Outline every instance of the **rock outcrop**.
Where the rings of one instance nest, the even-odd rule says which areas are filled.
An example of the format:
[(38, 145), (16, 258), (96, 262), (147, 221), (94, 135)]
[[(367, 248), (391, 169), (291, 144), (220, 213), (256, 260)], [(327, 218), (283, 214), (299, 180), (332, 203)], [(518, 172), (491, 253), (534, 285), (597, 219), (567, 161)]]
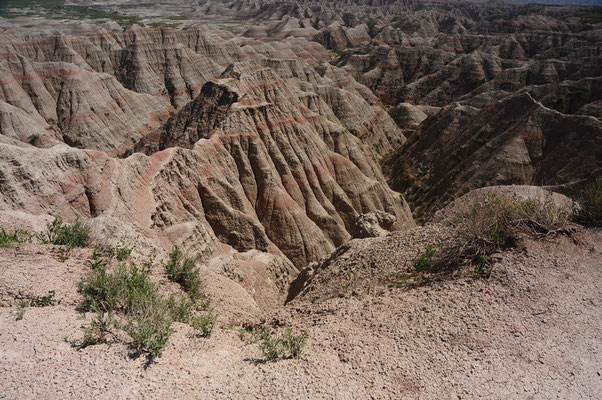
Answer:
[[(192, 28), (185, 30), (132, 28), (121, 33), (102, 31), (76, 37), (56, 32), (50, 41), (40, 35), (7, 37), (5, 41), (7, 56), (0, 65), (8, 75), (2, 82), (0, 109), (0, 210), (27, 222), (27, 215), (87, 219), (94, 236), (115, 245), (122, 240), (136, 246), (140, 254), (164, 256), (174, 244), (197, 258), (212, 277), (229, 291), (246, 291), (254, 303), (239, 306), (265, 310), (285, 300), (291, 279), (309, 263), (326, 255), (359, 233), (355, 222), (360, 215), (378, 211), (393, 215), (396, 222), (390, 229), (403, 229), (414, 225), (408, 205), (388, 187), (375, 159), (406, 141), (402, 133), (368, 90), (347, 76), (333, 67), (324, 66), (324, 48), (301, 37), (253, 44), (224, 32)], [(371, 137), (364, 144), (357, 136)]]
[(512, 95), (481, 109), (459, 104), (450, 105), (423, 123), (417, 135), (386, 161), (385, 168), (393, 188), (403, 192), (418, 206), (420, 212), (429, 215), (442, 205), (471, 190), (484, 186), (505, 184), (552, 185), (568, 184), (575, 181), (594, 178), (602, 173), (602, 161), (599, 156), (599, 151), (602, 147), (602, 126), (599, 120), (591, 116), (563, 114), (544, 106), (525, 92)]

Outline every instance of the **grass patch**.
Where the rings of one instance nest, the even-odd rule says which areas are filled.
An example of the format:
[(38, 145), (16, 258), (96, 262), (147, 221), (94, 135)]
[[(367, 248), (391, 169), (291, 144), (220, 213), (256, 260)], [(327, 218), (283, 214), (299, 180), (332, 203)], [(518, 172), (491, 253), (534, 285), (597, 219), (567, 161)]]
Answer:
[(577, 15), (580, 19), (581, 23), (596, 24), (601, 23), (602, 21), (602, 12), (592, 12), (590, 13), (581, 13)]
[(188, 324), (197, 330), (199, 337), (210, 337), (218, 316), (211, 311), (202, 315), (199, 310), (208, 310), (209, 302), (198, 303), (187, 296), (166, 298), (159, 293), (158, 285), (150, 279), (150, 270), (148, 266), (140, 268), (133, 264), (128, 266), (122, 262), (114, 272), (107, 272), (105, 263), (98, 259), (90, 262), (92, 269), (86, 280), (79, 283), (77, 288), (84, 298), (83, 309), (94, 312), (94, 317), (89, 325), (82, 327), (84, 335), (78, 346), (83, 347), (99, 343), (106, 343), (110, 334), (114, 337), (113, 329), (121, 329), (131, 337), (131, 348), (137, 351), (147, 353), (150, 361), (161, 355), (173, 331), (171, 324), (175, 321)]
[(602, 178), (599, 178), (582, 190), (577, 199), (581, 207), (575, 215), (575, 221), (586, 226), (602, 226)]
[[(173, 296), (170, 296), (167, 302), (167, 306), (174, 321), (185, 323), (193, 327), (197, 332), (197, 336), (206, 338), (210, 336), (217, 321), (217, 315), (209, 308), (209, 302), (204, 302), (198, 305), (196, 302), (184, 297), (177, 299)], [(198, 314), (198, 310), (209, 311), (205, 314)]]
[(303, 349), (308, 338), (307, 332), (301, 332), (297, 334), (290, 328), (285, 331), (281, 336), (273, 335), (268, 327), (259, 327), (252, 330), (251, 333), (255, 341), (259, 343), (259, 348), (263, 356), (266, 361), (275, 361), (281, 359), (288, 359), (301, 357), (303, 353)]
[(168, 262), (166, 266), (167, 276), (170, 281), (178, 283), (182, 288), (190, 297), (194, 301), (200, 299), (201, 295), (199, 289), (201, 282), (199, 275), (199, 270), (196, 266), (194, 259), (188, 257), (184, 257), (183, 253), (176, 246), (172, 251)]
[(431, 268), (433, 264), (433, 260), (436, 254), (436, 249), (432, 246), (428, 246), (422, 251), (418, 251), (417, 256), (412, 261), (412, 266), (416, 272), (420, 272), (425, 271)]
[(59, 304), (60, 304), (60, 300), (55, 299), (56, 292), (53, 290), (50, 291), (48, 291), (48, 294), (44, 296), (37, 296), (31, 299), (29, 303), (30, 307), (42, 307), (53, 306)]
[[(118, 326), (124, 329), (132, 338), (131, 347), (137, 350), (147, 352), (151, 358), (159, 356), (164, 348), (171, 333), (171, 321), (164, 302), (159, 293), (157, 285), (150, 280), (148, 268), (141, 269), (134, 265), (128, 266), (121, 264), (114, 273), (108, 273), (103, 263), (92, 270), (87, 279), (78, 284), (78, 289), (84, 298), (84, 309), (95, 312), (95, 317), (89, 326), (83, 327), (84, 337), (80, 345), (82, 346), (104, 342), (111, 326)], [(113, 313), (119, 313), (123, 322), (113, 322)]]
[(42, 243), (67, 246), (68, 248), (83, 247), (87, 246), (89, 239), (89, 228), (86, 224), (79, 220), (77, 220), (72, 224), (64, 223), (61, 218), (56, 218), (55, 220), (47, 225), (47, 230), (44, 234), (40, 234), (39, 238)]
[[(72, 4), (66, 5), (64, 0), (4, 0), (0, 2), (0, 17), (9, 18), (32, 15), (36, 15), (55, 20), (63, 20), (63, 19), (80, 21), (88, 19), (96, 21), (109, 20), (115, 21), (124, 27), (138, 23), (142, 20), (139, 17), (104, 11), (99, 5), (82, 5)], [(120, 7), (125, 9), (126, 7)]]
[(302, 332), (298, 334), (293, 333), (292, 329), (288, 328), (281, 337), (275, 336), (268, 334), (264, 336), (259, 346), (263, 356), (268, 361), (275, 361), (279, 359), (292, 358), (298, 358), (302, 355), (302, 351), (308, 336), (306, 332)]
[(152, 28), (178, 28), (180, 25), (180, 23), (172, 23), (156, 22), (152, 22), (154, 23), (149, 23), (148, 26)]
[(30, 233), (24, 230), (17, 230), (9, 232), (2, 228), (0, 228), (0, 248), (10, 248), (15, 243), (19, 244), (26, 242), (31, 242), (32, 236)]
[(118, 247), (115, 251), (115, 255), (118, 261), (123, 261), (127, 259), (131, 256), (132, 250), (132, 249), (126, 246), (120, 246), (122, 247)]
[(492, 263), (491, 254), (510, 248), (515, 247), (523, 236), (539, 238), (571, 232), (568, 223), (570, 216), (569, 212), (559, 208), (551, 202), (541, 202), (529, 200), (520, 200), (513, 196), (490, 194), (484, 199), (475, 200), (462, 212), (457, 215), (452, 222), (456, 229), (454, 240), (436, 253), (430, 253), (430, 263), (425, 263), (423, 271), (432, 272), (450, 272), (465, 264), (473, 265), (473, 276), (480, 277), (486, 274), (488, 265)]
[(36, 296), (27, 300), (24, 300), (18, 303), (15, 313), (15, 320), (23, 320), (27, 307), (47, 307), (57, 305), (61, 303), (61, 301), (56, 299), (56, 290), (52, 290), (47, 292), (47, 294), (43, 296)]

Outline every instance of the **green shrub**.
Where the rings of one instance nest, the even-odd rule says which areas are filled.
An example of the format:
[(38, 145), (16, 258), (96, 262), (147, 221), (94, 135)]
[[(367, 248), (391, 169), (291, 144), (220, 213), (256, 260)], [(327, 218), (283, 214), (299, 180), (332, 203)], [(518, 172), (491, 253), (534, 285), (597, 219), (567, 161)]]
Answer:
[(271, 334), (268, 328), (264, 328), (256, 330), (254, 336), (260, 341), (259, 348), (261, 351), (264, 358), (268, 361), (273, 361), (286, 358), (299, 358), (302, 354), (303, 348), (308, 337), (307, 332), (302, 332), (299, 334), (294, 334), (290, 328), (285, 331), (282, 337), (275, 336)]
[(60, 262), (64, 262), (70, 258), (72, 248), (70, 247), (62, 247), (58, 249), (59, 254), (58, 259)]
[(60, 300), (56, 300), (55, 296), (56, 292), (53, 290), (49, 291), (48, 290), (48, 294), (44, 296), (37, 296), (31, 299), (29, 303), (30, 307), (43, 307), (52, 306), (58, 304), (60, 304)]
[(431, 268), (433, 263), (433, 260), (436, 254), (436, 251), (433, 246), (427, 246), (422, 252), (418, 250), (417, 256), (412, 261), (412, 266), (416, 272), (420, 272), (425, 271)]
[(111, 327), (118, 325), (117, 321), (114, 319), (112, 311), (106, 312), (95, 307), (91, 310), (96, 314), (88, 326), (82, 326), (84, 335), (80, 343), (78, 344), (81, 348), (102, 343), (107, 343), (107, 335), (112, 334)]
[(578, 196), (578, 201), (581, 207), (575, 216), (575, 221), (584, 225), (591, 226), (602, 226), (602, 178), (598, 178), (597, 180), (585, 188)]
[(32, 235), (28, 232), (24, 230), (17, 230), (10, 232), (5, 231), (3, 228), (0, 228), (0, 247), (4, 248), (8, 248), (12, 246), (12, 243), (16, 243), (31, 242)]
[(57, 305), (61, 303), (61, 301), (55, 298), (56, 294), (57, 293), (54, 290), (48, 291), (48, 294), (43, 296), (36, 296), (27, 300), (20, 301), (16, 307), (15, 316), (16, 320), (22, 320), (26, 311), (27, 307), (45, 307)]
[(201, 337), (207, 338), (210, 337), (213, 330), (217, 321), (217, 315), (210, 311), (209, 313), (201, 315), (193, 315), (190, 321), (190, 325), (200, 333), (197, 334)]
[(117, 309), (117, 299), (121, 286), (115, 274), (108, 274), (104, 262), (92, 270), (86, 281), (82, 281), (78, 283), (78, 291), (84, 296), (84, 307), (87, 309), (97, 309), (106, 312)]
[(84, 297), (84, 307), (90, 309), (97, 308), (105, 312), (112, 311), (120, 311), (127, 314), (137, 309), (147, 305), (146, 302), (150, 299), (155, 299), (159, 297), (158, 289), (155, 283), (150, 280), (148, 269), (140, 269), (134, 265), (128, 266), (121, 264), (114, 273), (107, 273), (105, 266), (103, 265), (91, 271), (87, 280), (78, 284), (79, 291)]
[(210, 336), (217, 321), (217, 316), (211, 310), (206, 314), (199, 314), (195, 308), (197, 304), (191, 300), (184, 297), (177, 300), (174, 296), (170, 296), (167, 303), (168, 308), (174, 321), (180, 322), (188, 324), (198, 331), (198, 336), (206, 338)]
[(115, 254), (116, 252), (116, 257), (118, 261), (123, 261), (129, 258), (132, 252), (132, 249), (126, 246), (122, 246), (117, 248)]
[(151, 357), (157, 357), (162, 353), (172, 332), (171, 324), (172, 320), (166, 307), (161, 298), (152, 296), (136, 302), (136, 306), (130, 310), (126, 317), (127, 322), (125, 328), (127, 332), (132, 338), (134, 348), (140, 351), (145, 351), (149, 353)]
[(114, 273), (107, 273), (104, 264), (92, 270), (86, 281), (78, 283), (78, 289), (84, 297), (84, 307), (97, 313), (97, 319), (90, 326), (84, 329), (84, 337), (83, 341), (91, 344), (96, 340), (101, 343), (103, 329), (107, 324), (102, 313), (120, 312), (124, 315), (125, 321), (124, 327), (126, 331), (132, 338), (132, 345), (136, 350), (148, 352), (151, 357), (158, 357), (166, 344), (171, 332), (171, 321), (165, 300), (160, 296), (156, 284), (151, 281), (149, 275), (149, 270), (145, 268), (141, 269), (134, 265), (128, 266), (122, 263)]
[(91, 269), (93, 269), (93, 270), (101, 268), (106, 267), (106, 263), (101, 259), (97, 258), (93, 258), (92, 260), (87, 260), (87, 262)]
[(291, 358), (298, 358), (302, 355), (302, 351), (308, 336), (307, 332), (302, 332), (296, 336), (290, 328), (285, 331), (282, 342), (285, 350)]
[(172, 323), (176, 321), (188, 324), (199, 332), (199, 336), (208, 337), (211, 333), (217, 318), (212, 312), (205, 315), (199, 314), (196, 308), (206, 307), (208, 303), (198, 304), (188, 296), (176, 299), (173, 295), (166, 299), (160, 295), (158, 287), (149, 277), (150, 267), (139, 268), (133, 264), (129, 266), (122, 264), (112, 273), (107, 272), (105, 263), (97, 263), (86, 280), (79, 283), (78, 288), (84, 299), (84, 308), (95, 312), (96, 318), (84, 330), (84, 337), (82, 343), (92, 344), (105, 342), (111, 324), (118, 326), (112, 313), (118, 313), (124, 322), (120, 325), (132, 338), (132, 347), (137, 350), (147, 352), (151, 358), (158, 357), (165, 347), (172, 332)]
[(194, 303), (189, 299), (185, 297), (181, 297), (178, 299), (173, 295), (168, 298), (167, 305), (171, 315), (174, 321), (180, 322), (188, 324), (192, 317), (194, 313)]
[(89, 238), (89, 227), (84, 223), (77, 219), (73, 224), (64, 223), (61, 218), (56, 218), (52, 223), (47, 224), (47, 233), (40, 235), (40, 240), (44, 243), (48, 243), (58, 245), (63, 245), (69, 248), (80, 247), (84, 247), (88, 244)]
[(18, 241), (18, 236), (15, 231), (11, 233), (7, 232), (2, 228), (0, 231), (0, 247), (5, 248), (7, 248), (11, 247), (12, 243)]
[(274, 361), (282, 357), (283, 353), (282, 352), (282, 340), (276, 337), (270, 336), (270, 337), (262, 341), (259, 346), (263, 356), (267, 361)]
[(194, 301), (198, 300), (201, 296), (199, 289), (201, 283), (199, 275), (199, 270), (196, 266), (195, 262), (192, 258), (184, 257), (181, 251), (176, 246), (171, 253), (169, 262), (166, 266), (167, 274), (169, 280), (178, 283), (190, 297)]

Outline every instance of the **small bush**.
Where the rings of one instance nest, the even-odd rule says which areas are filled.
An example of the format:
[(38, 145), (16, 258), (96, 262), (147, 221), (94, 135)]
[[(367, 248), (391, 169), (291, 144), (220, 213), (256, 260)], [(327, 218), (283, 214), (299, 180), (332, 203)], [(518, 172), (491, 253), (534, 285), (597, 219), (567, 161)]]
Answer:
[(309, 335), (305, 332), (295, 335), (290, 328), (285, 331), (282, 342), (285, 350), (291, 358), (298, 358), (302, 355), (302, 351), (305, 343)]
[(527, 200), (522, 201), (513, 196), (492, 194), (483, 200), (475, 201), (469, 205), (465, 211), (456, 216), (455, 221), (456, 233), (453, 243), (445, 247), (433, 258), (430, 266), (425, 269), (434, 272), (448, 271), (466, 263), (478, 266), (475, 271), (476, 275), (481, 276), (487, 264), (491, 263), (491, 254), (515, 246), (522, 235), (538, 238), (564, 233), (569, 233), (568, 224), (570, 213), (557, 207), (552, 203)]
[(583, 190), (578, 197), (578, 201), (581, 207), (575, 216), (575, 221), (587, 226), (602, 226), (602, 178), (599, 178)]
[(32, 235), (28, 232), (24, 230), (16, 230), (12, 232), (8, 232), (1, 228), (0, 229), (0, 247), (7, 248), (11, 247), (13, 243), (18, 243), (31, 242)]
[(180, 298), (178, 301), (174, 296), (170, 296), (167, 303), (168, 308), (174, 321), (180, 322), (188, 324), (198, 331), (198, 336), (206, 338), (210, 336), (217, 321), (217, 316), (211, 310), (206, 314), (198, 314), (195, 308), (196, 306), (195, 302), (186, 298)]
[(217, 321), (217, 315), (210, 311), (209, 313), (201, 315), (193, 315), (190, 321), (191, 326), (198, 331), (198, 336), (206, 338), (210, 337)]
[(194, 302), (193, 302), (185, 297), (182, 297), (178, 299), (174, 296), (170, 296), (167, 301), (167, 305), (171, 315), (174, 321), (185, 323), (189, 323), (194, 313)]
[(436, 254), (436, 250), (431, 246), (427, 246), (424, 251), (418, 251), (416, 258), (413, 259), (412, 262), (413, 267), (416, 272), (421, 272), (427, 270), (431, 268), (433, 263), (433, 259)]
[[(205, 315), (199, 314), (196, 308), (208, 307), (208, 303), (197, 304), (194, 300), (186, 296), (179, 299), (171, 296), (167, 299), (160, 295), (157, 284), (151, 281), (149, 274), (150, 267), (139, 268), (133, 264), (129, 266), (122, 264), (112, 273), (107, 272), (105, 264), (93, 262), (94, 267), (86, 280), (78, 284), (79, 292), (84, 296), (84, 308), (95, 312), (96, 316), (88, 326), (84, 327), (84, 337), (81, 342), (87, 345), (105, 342), (107, 333), (111, 333), (110, 326), (118, 326), (127, 332), (132, 339), (132, 347), (137, 350), (147, 352), (151, 358), (158, 357), (165, 347), (172, 332), (172, 323), (176, 321), (188, 324), (199, 332), (199, 336), (208, 337), (214, 327), (217, 316), (211, 312)], [(118, 313), (123, 323), (118, 325), (113, 313)]]
[(58, 249), (59, 254), (58, 259), (60, 262), (64, 262), (70, 258), (72, 248), (70, 247), (62, 247)]
[(103, 313), (121, 312), (125, 319), (124, 329), (132, 338), (132, 345), (136, 350), (148, 352), (151, 357), (158, 357), (166, 344), (171, 332), (171, 320), (166, 303), (160, 295), (157, 286), (150, 279), (148, 269), (140, 269), (134, 265), (128, 267), (124, 264), (120, 265), (114, 273), (107, 273), (104, 263), (91, 271), (87, 281), (78, 283), (78, 288), (84, 297), (84, 307), (95, 312), (97, 317), (89, 327), (84, 328), (84, 341), (90, 344), (104, 340), (104, 327), (108, 326)]
[(106, 263), (101, 259), (97, 258), (93, 258), (92, 260), (87, 260), (87, 262), (91, 269), (95, 270), (101, 268), (106, 267)]
[(85, 282), (83, 281), (78, 283), (78, 291), (84, 296), (84, 307), (87, 309), (97, 309), (106, 312), (117, 309), (117, 298), (118, 294), (121, 289), (120, 284), (115, 275), (111, 275), (107, 273), (104, 263), (95, 267)]
[(294, 334), (291, 328), (287, 329), (281, 337), (275, 336), (271, 334), (268, 328), (254, 330), (254, 336), (256, 339), (261, 341), (259, 347), (264, 358), (268, 361), (274, 361), (278, 359), (291, 358), (299, 358), (302, 354), (303, 348), (308, 337), (307, 332), (302, 332), (298, 334)]
[(49, 291), (48, 290), (48, 294), (44, 296), (36, 296), (28, 300), (24, 300), (18, 303), (15, 312), (15, 320), (23, 320), (27, 307), (45, 307), (57, 305), (61, 303), (61, 301), (55, 298), (56, 294), (57, 293), (53, 290)]
[(125, 246), (123, 246), (117, 248), (115, 253), (118, 261), (124, 261), (130, 257), (132, 250), (132, 249)]
[(274, 361), (278, 359), (283, 357), (282, 339), (273, 336), (269, 336), (262, 341), (259, 345), (259, 349), (260, 349), (264, 358), (268, 361)]
[(69, 248), (80, 247), (84, 247), (88, 244), (89, 238), (89, 227), (84, 223), (78, 220), (71, 224), (64, 223), (61, 218), (56, 218), (52, 223), (47, 224), (47, 232), (39, 236), (42, 243), (48, 243), (58, 245), (63, 245)]
[(148, 299), (152, 299), (159, 296), (156, 284), (151, 281), (149, 277), (149, 271), (146, 269), (140, 269), (134, 265), (129, 267), (122, 263), (114, 273), (107, 273), (104, 264), (91, 271), (86, 282), (80, 282), (78, 285), (79, 292), (84, 296), (84, 308), (91, 309), (97, 308), (102, 311), (120, 311), (126, 314), (133, 310), (143, 306)]
[(42, 307), (53, 306), (57, 304), (60, 304), (60, 300), (56, 300), (55, 296), (56, 292), (53, 290), (49, 291), (48, 290), (48, 294), (44, 296), (37, 296), (31, 299), (29, 303), (30, 307)]
[(84, 336), (78, 346), (82, 348), (89, 346), (108, 342), (107, 338), (108, 334), (112, 334), (111, 327), (118, 325), (116, 320), (115, 320), (111, 311), (107, 312), (101, 310), (95, 307), (91, 310), (96, 314), (88, 326), (82, 326)]
[(190, 297), (194, 301), (198, 300), (201, 296), (199, 289), (201, 283), (199, 275), (199, 270), (196, 266), (195, 262), (192, 258), (184, 257), (181, 251), (176, 246), (170, 255), (170, 259), (166, 267), (168, 279), (179, 284)]
[(155, 297), (151, 297), (137, 303), (135, 308), (131, 309), (127, 316), (126, 331), (132, 338), (134, 348), (140, 351), (145, 351), (149, 353), (151, 357), (156, 357), (160, 355), (164, 349), (171, 334), (173, 332), (171, 327), (172, 321), (162, 299)]
[(252, 329), (251, 333), (255, 341), (262, 341), (267, 339), (271, 337), (271, 333), (269, 328), (264, 326), (265, 327), (258, 327), (254, 329)]

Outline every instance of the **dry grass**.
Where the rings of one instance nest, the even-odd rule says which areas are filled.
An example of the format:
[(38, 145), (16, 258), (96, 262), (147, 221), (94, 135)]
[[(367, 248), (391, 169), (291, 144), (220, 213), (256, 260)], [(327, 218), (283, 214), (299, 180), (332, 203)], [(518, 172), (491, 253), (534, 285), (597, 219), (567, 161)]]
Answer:
[(474, 201), (462, 212), (456, 215), (452, 222), (456, 229), (454, 240), (448, 245), (438, 251), (429, 268), (430, 272), (440, 272), (453, 270), (459, 266), (467, 264), (475, 265), (475, 271), (481, 273), (485, 265), (491, 262), (490, 256), (496, 252), (516, 246), (522, 236), (527, 236), (539, 239), (553, 235), (570, 233), (572, 229), (568, 221), (572, 214), (550, 202), (542, 202), (530, 200), (520, 200), (513, 196), (492, 194), (479, 201)]

